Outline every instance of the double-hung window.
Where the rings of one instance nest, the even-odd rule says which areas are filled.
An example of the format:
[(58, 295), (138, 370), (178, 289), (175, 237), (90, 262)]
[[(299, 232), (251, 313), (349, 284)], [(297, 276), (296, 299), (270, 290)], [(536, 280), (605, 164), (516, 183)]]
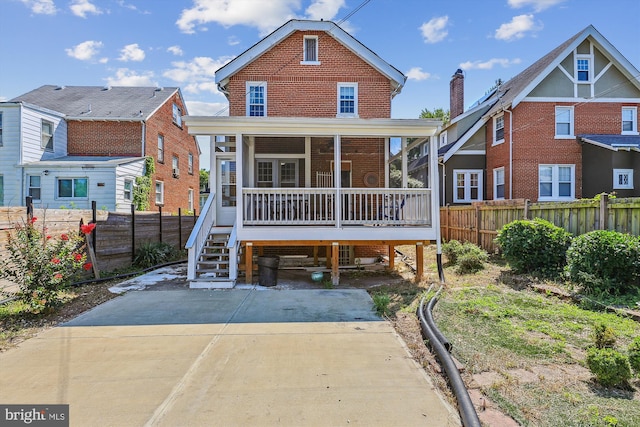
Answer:
[(57, 178), (57, 198), (79, 198), (84, 199), (88, 197), (88, 178)]
[(159, 134), (158, 137), (158, 148), (157, 161), (160, 163), (164, 163), (164, 136)]
[(129, 201), (129, 202), (133, 200), (133, 181), (131, 180), (126, 180), (124, 181), (124, 185), (123, 196), (124, 200)]
[(194, 190), (190, 188), (188, 190), (188, 209), (189, 211), (193, 211), (194, 209)]
[(567, 106), (555, 106), (555, 138), (573, 138), (574, 132), (573, 107)]
[(482, 186), (483, 170), (454, 170), (455, 189), (454, 190), (454, 203), (470, 203), (474, 201), (482, 200)]
[(505, 172), (504, 167), (500, 168), (494, 169), (493, 174), (494, 172), (494, 200), (505, 199)]
[(501, 115), (494, 118), (494, 145), (497, 144), (504, 142), (504, 115)]
[(622, 134), (638, 135), (637, 118), (637, 107), (622, 107)]
[(246, 106), (247, 116), (267, 116), (267, 89), (266, 82), (247, 82), (247, 87)]
[(164, 182), (160, 181), (156, 181), (155, 184), (155, 201), (156, 205), (162, 205), (164, 202)]
[(579, 58), (576, 60), (577, 80), (579, 82), (590, 82), (590, 64), (591, 62), (589, 58)]
[(440, 134), (439, 139), (439, 146), (440, 148), (448, 144), (448, 138), (447, 131), (444, 131)]
[(28, 193), (32, 200), (41, 200), (41, 177), (38, 175), (28, 175)]
[(172, 112), (173, 121), (177, 126), (182, 127), (182, 113), (181, 109), (178, 105), (174, 103), (173, 105)]
[(575, 165), (539, 165), (539, 200), (571, 200), (575, 198)]
[(53, 133), (54, 127), (54, 123), (46, 120), (42, 120), (41, 125), (41, 144), (42, 148), (49, 152), (53, 152), (54, 147), (53, 146)]
[(303, 61), (301, 61), (301, 64), (314, 65), (320, 64), (318, 57), (318, 36), (303, 36)]
[(613, 169), (613, 189), (634, 189), (633, 174), (633, 169)]
[(358, 117), (358, 83), (338, 83), (338, 103), (337, 108), (338, 110), (337, 117)]
[(194, 158), (192, 153), (188, 153), (188, 173), (192, 175), (193, 173), (193, 162)]

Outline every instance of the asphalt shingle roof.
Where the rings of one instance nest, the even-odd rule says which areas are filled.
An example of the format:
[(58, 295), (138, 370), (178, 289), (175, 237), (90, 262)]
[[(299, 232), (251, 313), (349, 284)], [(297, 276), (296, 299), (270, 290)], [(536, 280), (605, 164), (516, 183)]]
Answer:
[(621, 148), (640, 148), (640, 137), (639, 135), (593, 134), (584, 134), (578, 136), (583, 142), (611, 147), (612, 149)]
[(108, 119), (146, 119), (179, 90), (177, 87), (156, 88), (152, 87), (112, 87), (90, 86), (65, 86), (46, 85), (14, 98), (8, 102), (22, 102), (38, 106), (64, 114), (67, 118)]

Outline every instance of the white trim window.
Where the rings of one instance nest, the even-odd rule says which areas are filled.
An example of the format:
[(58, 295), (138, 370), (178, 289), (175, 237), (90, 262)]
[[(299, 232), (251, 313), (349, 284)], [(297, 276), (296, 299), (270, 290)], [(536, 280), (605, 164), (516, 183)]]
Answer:
[(453, 170), (454, 180), (454, 203), (469, 203), (482, 200), (483, 170)]
[(358, 117), (358, 83), (338, 83), (337, 88), (337, 117)]
[(493, 144), (496, 145), (505, 142), (504, 135), (504, 114), (496, 116), (493, 121), (493, 131), (494, 129), (493, 136)]
[(164, 136), (160, 134), (158, 134), (158, 146), (157, 161), (160, 163), (164, 163)]
[(638, 135), (637, 119), (638, 115), (637, 112), (637, 107), (622, 107), (622, 134), (634, 135)]
[(430, 145), (429, 138), (422, 146), (422, 156), (427, 156), (429, 153), (429, 149)]
[(182, 125), (182, 111), (180, 107), (175, 103), (173, 103), (172, 109), (172, 113), (173, 123), (180, 127), (181, 129)]
[(246, 82), (246, 112), (247, 116), (267, 116), (267, 86), (266, 82)]
[(613, 189), (634, 189), (633, 172), (635, 171), (632, 169), (613, 169)]
[(576, 58), (576, 81), (581, 82), (590, 82), (592, 73), (591, 72), (591, 56), (582, 56), (578, 55)]
[(194, 190), (191, 188), (189, 188), (188, 191), (188, 209), (191, 213), (194, 209)]
[(88, 199), (88, 178), (57, 178), (57, 184), (56, 186), (58, 199)]
[(191, 175), (193, 175), (193, 164), (194, 158), (192, 153), (190, 151), (188, 154), (188, 173)]
[(160, 205), (164, 204), (164, 182), (162, 181), (156, 181), (155, 184), (155, 201), (156, 205)]
[(539, 164), (539, 174), (538, 178), (539, 184), (539, 194), (538, 199), (542, 201), (567, 200), (571, 200), (575, 199), (575, 165), (559, 165)]
[(41, 146), (45, 151), (52, 152), (54, 151), (53, 136), (54, 132), (54, 126), (53, 122), (46, 120), (42, 119), (41, 124)]
[(561, 139), (574, 138), (574, 112), (572, 106), (555, 106), (555, 138)]
[(28, 194), (34, 201), (41, 200), (41, 175), (28, 175), (27, 179), (28, 181)]
[(505, 171), (504, 167), (500, 167), (493, 170), (494, 186), (493, 184), (494, 189), (493, 196), (494, 200), (501, 200), (505, 199)]
[(448, 141), (448, 138), (447, 131), (443, 131), (439, 136), (439, 148), (441, 148), (446, 145), (447, 145)]
[(318, 36), (312, 35), (314, 36), (303, 36), (303, 59), (299, 64), (308, 65), (319, 65), (320, 63), (318, 55)]
[(133, 199), (133, 181), (131, 180), (124, 180), (123, 191), (123, 197), (125, 201), (131, 202)]

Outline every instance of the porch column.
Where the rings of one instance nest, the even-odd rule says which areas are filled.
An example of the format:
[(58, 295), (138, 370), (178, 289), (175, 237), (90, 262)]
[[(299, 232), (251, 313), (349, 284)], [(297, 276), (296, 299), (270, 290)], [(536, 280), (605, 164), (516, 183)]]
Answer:
[(253, 281), (253, 246), (252, 242), (247, 242), (245, 248), (245, 278), (246, 284), (252, 285)]
[(401, 165), (402, 171), (402, 181), (401, 188), (407, 188), (408, 184), (407, 173), (408, 169), (407, 142), (407, 138), (402, 136), (401, 141), (401, 153), (402, 167)]
[(255, 168), (253, 165), (255, 162), (255, 137), (251, 135), (248, 139), (248, 148), (247, 153), (248, 165), (249, 165), (247, 173), (248, 182), (248, 186), (253, 187), (255, 182)]
[(389, 245), (388, 248), (389, 255), (388, 256), (389, 260), (388, 267), (389, 270), (393, 270), (395, 267), (395, 246), (393, 245)]
[(334, 137), (334, 174), (335, 196), (336, 194), (335, 203), (335, 227), (340, 229), (341, 225), (342, 206), (341, 195), (341, 136), (337, 134)]
[(331, 252), (332, 266), (332, 282), (333, 286), (339, 286), (339, 242), (332, 242)]
[(215, 155), (216, 149), (216, 145), (217, 135), (209, 135), (209, 147), (210, 151), (209, 156), (210, 165), (209, 182), (209, 186), (210, 192), (215, 193), (215, 179), (216, 163), (215, 165), (216, 160)]
[(243, 152), (244, 148), (243, 143), (243, 133), (236, 133), (236, 152), (235, 156), (236, 170), (235, 174), (236, 180), (236, 226), (239, 231), (243, 225), (243, 194), (242, 190), (243, 186), (243, 159), (244, 157)]
[(305, 139), (305, 149), (304, 153), (305, 163), (305, 187), (310, 189), (311, 185), (311, 136), (307, 136)]
[(423, 248), (424, 250), (423, 242), (417, 242), (416, 245), (416, 281), (418, 282), (422, 280), (424, 271)]
[(385, 137), (384, 148), (384, 188), (389, 188), (389, 167), (390, 145), (390, 139), (388, 136), (386, 139)]

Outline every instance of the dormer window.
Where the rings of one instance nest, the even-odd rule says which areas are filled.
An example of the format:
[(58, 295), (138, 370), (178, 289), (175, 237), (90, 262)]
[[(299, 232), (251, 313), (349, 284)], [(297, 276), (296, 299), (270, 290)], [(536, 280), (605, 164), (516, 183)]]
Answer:
[(577, 75), (577, 81), (582, 82), (590, 82), (590, 59), (586, 58), (579, 58), (576, 63)]
[(301, 61), (301, 64), (310, 64), (315, 65), (320, 64), (318, 57), (318, 36), (304, 36), (303, 41), (303, 61)]

